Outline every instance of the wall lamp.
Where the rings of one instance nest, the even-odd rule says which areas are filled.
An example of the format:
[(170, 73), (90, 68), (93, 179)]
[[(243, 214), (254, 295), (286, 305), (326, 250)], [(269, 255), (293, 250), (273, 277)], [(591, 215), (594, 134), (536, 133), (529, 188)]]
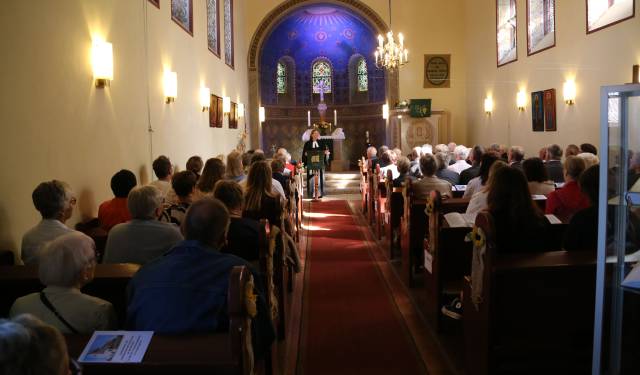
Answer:
[(230, 97), (225, 96), (224, 98), (223, 96), (223, 114), (229, 114), (231, 111), (231, 102)]
[(113, 80), (113, 51), (112, 44), (101, 40), (95, 40), (93, 43), (91, 52), (93, 73), (95, 83), (95, 87), (102, 88), (110, 86), (110, 81)]
[(201, 87), (200, 90), (200, 103), (202, 108), (202, 112), (204, 112), (210, 109), (210, 100), (211, 92), (209, 88), (205, 87)]
[(523, 111), (525, 110), (526, 104), (526, 94), (524, 90), (522, 90), (517, 93), (516, 101), (518, 110)]
[(259, 122), (262, 123), (266, 121), (266, 118), (265, 107), (261, 107), (263, 106), (259, 107)]
[(384, 104), (382, 107), (382, 116), (384, 120), (390, 119), (389, 118), (389, 106), (388, 104)]
[(566, 80), (563, 86), (563, 94), (564, 100), (567, 105), (571, 105), (575, 104), (576, 94), (576, 88), (575, 81), (571, 80)]
[(491, 115), (493, 111), (493, 101), (491, 97), (487, 97), (484, 101), (484, 110), (487, 115)]
[(244, 118), (245, 112), (245, 107), (243, 103), (239, 103), (237, 109), (238, 114), (238, 118)]
[(164, 74), (164, 93), (166, 100), (165, 100), (167, 104), (174, 102), (177, 95), (177, 72), (165, 71)]

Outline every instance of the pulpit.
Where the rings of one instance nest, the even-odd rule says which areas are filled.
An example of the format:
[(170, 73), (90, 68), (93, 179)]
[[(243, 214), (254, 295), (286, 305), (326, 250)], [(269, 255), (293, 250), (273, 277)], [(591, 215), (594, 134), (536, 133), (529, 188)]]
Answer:
[(412, 148), (426, 144), (434, 145), (440, 143), (447, 143), (451, 141), (450, 120), (450, 113), (446, 111), (432, 111), (431, 117), (422, 117), (418, 118), (410, 117), (409, 109), (398, 109), (390, 112), (387, 137), (388, 143), (399, 147), (405, 155), (410, 153)]

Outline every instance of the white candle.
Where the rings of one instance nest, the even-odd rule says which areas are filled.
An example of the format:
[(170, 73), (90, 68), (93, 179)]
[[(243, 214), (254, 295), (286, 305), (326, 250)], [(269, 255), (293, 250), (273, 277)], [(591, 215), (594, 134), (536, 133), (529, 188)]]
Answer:
[(334, 110), (334, 127), (338, 126), (337, 125), (337, 110)]
[(308, 127), (311, 127), (311, 118), (310, 111), (308, 111)]

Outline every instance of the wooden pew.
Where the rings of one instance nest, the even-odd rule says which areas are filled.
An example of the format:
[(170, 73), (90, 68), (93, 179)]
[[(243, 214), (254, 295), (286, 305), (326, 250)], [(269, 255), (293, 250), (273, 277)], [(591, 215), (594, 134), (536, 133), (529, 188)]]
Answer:
[(419, 250), (422, 249), (424, 239), (427, 220), (425, 212), (427, 200), (416, 200), (413, 195), (412, 184), (411, 179), (407, 178), (405, 184), (403, 199), (403, 216), (401, 222), (401, 260), (402, 264), (401, 271), (401, 279), (410, 287), (415, 287), (415, 274), (414, 270), (419, 265), (421, 261), (417, 255)]
[(373, 225), (375, 221), (375, 202), (376, 192), (378, 184), (379, 178), (376, 174), (376, 170), (372, 168), (370, 160), (367, 168), (367, 184), (368, 188), (367, 201), (367, 216), (369, 225)]
[(385, 210), (386, 206), (387, 195), (386, 182), (385, 176), (381, 173), (379, 165), (377, 165), (375, 174), (377, 183), (375, 193), (375, 228), (377, 239), (381, 241), (384, 231), (384, 219), (386, 214)]
[[(253, 287), (253, 280), (250, 271), (245, 267), (236, 266), (231, 272), (228, 293), (228, 312), (230, 319), (229, 332), (194, 335), (154, 335), (142, 362), (137, 364), (83, 364), (83, 373), (88, 375), (97, 374), (206, 374), (237, 374), (246, 375), (255, 373), (256, 367), (265, 369), (263, 363), (254, 364), (250, 326), (252, 317), (249, 313), (251, 302), (247, 301), (245, 289)], [(68, 350), (71, 357), (78, 358), (90, 337), (86, 335), (68, 335), (66, 338)]]
[(495, 233), (492, 218), (488, 213), (480, 213), (476, 219), (476, 225), (485, 232), (486, 251), (484, 257), (484, 271), (481, 275), (483, 285), (478, 304), (473, 304), (470, 278), (466, 278), (463, 291), (463, 318), (465, 342), (465, 358), (467, 374), (536, 373), (590, 373), (595, 293), (595, 254), (591, 252), (569, 252), (563, 251), (528, 254), (497, 255), (495, 247)]
[(450, 228), (443, 215), (452, 212), (464, 213), (468, 204), (468, 199), (459, 198), (443, 199), (439, 191), (432, 191), (430, 195), (429, 204), (432, 208), (428, 220), (428, 242), (424, 250), (428, 265), (425, 269), (426, 311), (426, 315), (436, 331), (440, 331), (442, 320), (441, 308), (446, 302), (446, 295), (457, 294), (462, 288), (463, 277), (470, 274), (472, 247), (471, 242), (465, 242), (465, 236), (473, 229), (468, 227), (458, 228)]
[(14, 252), (10, 250), (0, 250), (0, 265), (5, 266), (10, 266), (15, 264)]
[[(94, 279), (81, 290), (85, 293), (106, 300), (112, 303), (117, 314), (119, 323), (123, 324), (125, 320), (127, 303), (126, 294), (126, 288), (130, 279), (139, 269), (141, 265), (133, 264), (96, 264)], [(14, 301), (19, 297), (32, 293), (41, 291), (44, 287), (40, 282), (38, 275), (37, 266), (0, 266), (0, 288), (2, 292), (0, 296), (0, 316), (7, 316)]]
[(386, 190), (388, 192), (392, 192), (387, 194), (387, 198), (385, 202), (384, 220), (385, 236), (389, 246), (389, 259), (394, 259), (396, 252), (400, 247), (400, 229), (403, 212), (403, 201), (404, 187), (393, 187), (392, 171), (388, 170), (387, 173), (387, 178), (385, 182)]
[(367, 215), (368, 201), (368, 176), (367, 161), (363, 156), (358, 163), (360, 171), (360, 181), (361, 203), (361, 207), (363, 214)]

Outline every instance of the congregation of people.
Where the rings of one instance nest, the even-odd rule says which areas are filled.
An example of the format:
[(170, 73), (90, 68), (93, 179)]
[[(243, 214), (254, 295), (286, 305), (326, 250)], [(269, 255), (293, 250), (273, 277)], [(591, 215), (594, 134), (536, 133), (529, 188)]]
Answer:
[[(223, 332), (229, 329), (227, 292), (230, 273), (234, 266), (246, 266), (253, 274), (257, 299), (257, 315), (254, 321), (254, 349), (257, 358), (267, 352), (275, 335), (267, 308), (266, 293), (259, 270), (259, 251), (260, 219), (267, 219), (270, 226), (280, 227), (290, 241), (287, 257), (296, 272), (300, 271), (299, 259), (285, 214), (285, 205), (291, 189), (289, 179), (296, 170), (287, 151), (281, 148), (269, 162), (261, 149), (244, 153), (233, 151), (226, 156), (226, 163), (219, 157), (204, 161), (198, 156), (189, 157), (184, 171), (176, 171), (168, 157), (160, 156), (153, 161), (153, 170), (157, 179), (146, 185), (139, 185), (134, 173), (123, 169), (113, 175), (110, 182), (114, 197), (100, 204), (98, 210), (99, 230), (106, 234), (104, 252), (97, 251), (94, 239), (81, 231), (71, 229), (67, 224), (78, 201), (70, 185), (60, 180), (41, 182), (32, 193), (33, 204), (43, 219), (23, 235), (21, 257), (23, 264), (36, 266), (40, 281), (45, 287), (42, 291), (17, 298), (9, 313), (11, 320), (0, 320), (2, 346), (29, 331), (44, 330), (50, 334), (49, 343), (62, 341), (60, 334), (90, 334), (95, 331), (116, 329), (149, 330), (164, 334)], [(100, 263), (134, 263), (142, 266), (128, 284), (126, 321), (118, 321), (112, 303), (86, 294), (80, 290), (93, 279), (96, 265)], [(16, 345), (14, 354), (2, 352), (3, 357), (18, 361), (12, 365), (20, 368), (19, 351), (28, 349)]]

